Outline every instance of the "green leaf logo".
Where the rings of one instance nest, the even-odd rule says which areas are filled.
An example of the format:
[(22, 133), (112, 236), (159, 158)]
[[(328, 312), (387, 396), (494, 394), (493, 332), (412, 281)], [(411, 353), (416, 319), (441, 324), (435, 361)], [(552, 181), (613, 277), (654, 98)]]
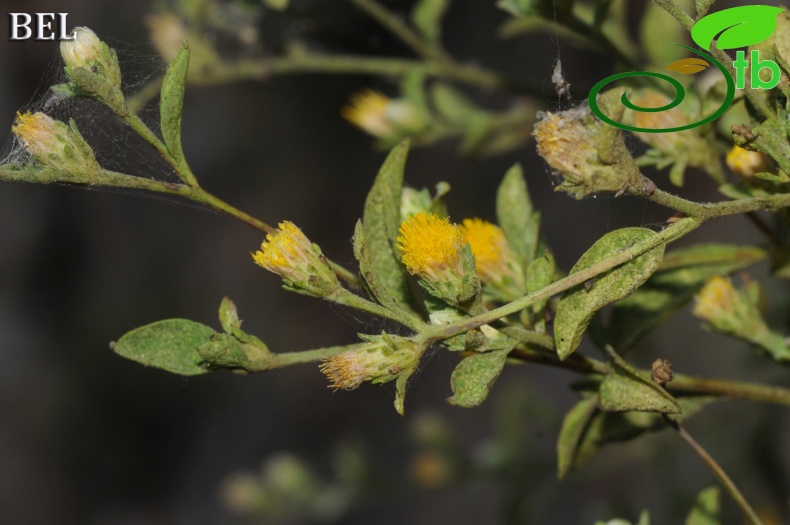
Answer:
[(710, 50), (714, 39), (718, 36), (716, 47), (723, 50), (744, 47), (759, 43), (771, 36), (776, 28), (776, 17), (783, 10), (777, 7), (761, 5), (748, 5), (723, 10), (706, 16), (697, 22), (692, 28), (691, 35), (695, 43), (703, 49)]

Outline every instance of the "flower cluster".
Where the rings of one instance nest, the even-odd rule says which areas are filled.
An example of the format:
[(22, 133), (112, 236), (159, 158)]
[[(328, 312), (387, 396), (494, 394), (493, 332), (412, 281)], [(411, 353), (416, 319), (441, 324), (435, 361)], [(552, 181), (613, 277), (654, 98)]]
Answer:
[(496, 225), (478, 218), (464, 219), (460, 228), (464, 242), (469, 244), (475, 257), (476, 269), (481, 281), (492, 284), (503, 290), (512, 290), (518, 295), (523, 295), (525, 288), (525, 277), (523, 268), (508, 242), (502, 229)]

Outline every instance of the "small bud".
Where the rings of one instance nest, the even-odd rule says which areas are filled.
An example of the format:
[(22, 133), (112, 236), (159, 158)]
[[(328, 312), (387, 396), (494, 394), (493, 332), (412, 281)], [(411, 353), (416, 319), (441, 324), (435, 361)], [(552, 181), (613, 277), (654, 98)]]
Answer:
[(475, 217), (474, 219), (465, 219), (460, 227), (462, 233), (463, 241), (469, 244), (474, 255), (477, 273), (482, 282), (491, 284), (514, 298), (524, 295), (526, 286), (525, 281), (524, 271), (515, 254), (508, 243), (503, 231), (499, 226)]
[(351, 390), (357, 388), (365, 381), (369, 381), (375, 384), (384, 383), (397, 379), (401, 374), (411, 374), (417, 365), (424, 349), (411, 339), (385, 334), (379, 336), (363, 336), (369, 342), (356, 348), (333, 356), (325, 361), (320, 367), (321, 372), (330, 380), (329, 388)]
[(790, 360), (790, 348), (782, 336), (768, 328), (756, 304), (760, 298), (754, 289), (736, 290), (728, 278), (714, 276), (707, 281), (697, 296), (693, 314), (709, 323), (710, 328), (716, 331), (731, 335), (749, 342), (756, 346), (759, 350), (778, 360)]
[(550, 166), (564, 180), (555, 190), (566, 192), (577, 200), (597, 192), (614, 192), (619, 195), (627, 191), (642, 192), (645, 185), (643, 178), (624, 144), (620, 130), (599, 121), (587, 107), (579, 107), (557, 113), (546, 113), (534, 126), (533, 134), (536, 139), (538, 152)]
[(251, 254), (256, 264), (283, 277), (285, 288), (296, 292), (317, 297), (325, 297), (341, 287), (339, 281), (323, 255), (318, 245), (311, 243), (298, 227), (289, 221), (283, 221), (276, 232), (268, 234), (261, 246), (261, 250)]
[(121, 89), (121, 74), (116, 52), (101, 41), (93, 31), (86, 27), (77, 27), (72, 34), (74, 39), (62, 41), (60, 47), (61, 55), (65, 63), (65, 70), (71, 83), (78, 93), (100, 100), (121, 116), (127, 113), (125, 102)]
[(397, 245), (402, 253), (402, 260), (409, 273), (421, 277), (420, 283), (433, 295), (453, 304), (467, 301), (476, 296), (479, 291), (479, 281), (474, 269), (474, 258), (468, 245), (464, 244), (460, 229), (446, 218), (441, 218), (432, 213), (420, 212), (401, 224)]
[(732, 149), (727, 153), (726, 160), (727, 166), (735, 173), (741, 177), (748, 179), (753, 177), (757, 173), (769, 171), (773, 168), (773, 163), (772, 159), (763, 153), (745, 149), (735, 144)]
[(18, 113), (15, 124), (12, 128), (13, 133), (17, 135), (27, 150), (41, 163), (56, 170), (66, 172), (75, 177), (75, 182), (90, 182), (98, 174), (101, 169), (90, 147), (80, 134), (75, 124), (72, 120), (69, 125), (54, 119), (43, 113), (39, 112), (32, 114), (28, 112), (23, 114)]
[(415, 133), (424, 127), (425, 123), (417, 109), (408, 101), (401, 99), (391, 99), (380, 93), (372, 90), (366, 89), (352, 96), (349, 105), (342, 108), (341, 113), (344, 118), (356, 126), (373, 136), (384, 139), (394, 139)]

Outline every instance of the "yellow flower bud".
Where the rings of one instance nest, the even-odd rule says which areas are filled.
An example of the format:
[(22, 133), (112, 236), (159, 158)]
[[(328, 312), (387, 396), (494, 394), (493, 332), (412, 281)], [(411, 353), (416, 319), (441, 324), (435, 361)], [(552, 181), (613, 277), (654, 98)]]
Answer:
[(251, 254), (256, 264), (282, 277), (286, 288), (301, 293), (317, 297), (325, 297), (342, 286), (318, 246), (314, 244), (291, 221), (283, 221), (276, 232), (268, 234), (262, 244), (260, 250)]
[(87, 182), (101, 170), (92, 150), (82, 137), (73, 121), (69, 125), (54, 119), (43, 113), (39, 112), (32, 114), (28, 112), (23, 114), (18, 113), (15, 124), (12, 128), (13, 133), (17, 135), (27, 150), (41, 163), (51, 168), (78, 176), (75, 180)]
[(395, 138), (416, 132), (424, 126), (424, 121), (414, 106), (406, 100), (398, 99), (391, 99), (380, 93), (372, 90), (366, 89), (352, 96), (349, 104), (341, 109), (342, 116), (351, 123), (373, 136), (384, 139)]
[(771, 170), (773, 166), (773, 162), (771, 158), (760, 152), (747, 150), (735, 144), (726, 157), (726, 163), (731, 170), (738, 175), (745, 178), (751, 178), (757, 173)]

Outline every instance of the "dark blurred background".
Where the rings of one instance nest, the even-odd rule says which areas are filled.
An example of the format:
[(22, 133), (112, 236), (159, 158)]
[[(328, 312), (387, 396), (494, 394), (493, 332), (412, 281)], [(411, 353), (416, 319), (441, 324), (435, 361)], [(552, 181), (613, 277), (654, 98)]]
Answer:
[[(223, 372), (187, 380), (116, 357), (107, 346), (131, 328), (165, 318), (188, 318), (218, 327), (217, 308), (224, 294), (236, 301), (246, 330), (261, 337), (275, 352), (354, 342), (357, 332), (377, 333), (386, 327), (376, 320), (281, 290), (279, 280), (251, 263), (249, 252), (259, 245), (262, 235), (239, 222), (180, 203), (116, 192), (2, 183), (0, 195), (0, 522), (11, 524), (206, 524), (239, 522), (220, 497), (223, 481), (240, 472), (258, 472), (267, 459), (283, 451), (300, 456), (322, 476), (331, 477), (331, 454), (339, 442), (360, 443), (385, 479), (405, 481), (415, 446), (411, 428), (427, 412), (454, 431), (464, 454), (485, 454), (487, 444), (511, 418), (523, 439), (523, 458), (508, 484), (493, 477), (430, 490), (388, 489), (371, 502), (336, 518), (335, 523), (548, 523), (587, 523), (620, 515), (633, 520), (647, 506), (659, 523), (678, 523), (700, 488), (716, 484), (712, 476), (673, 433), (663, 432), (608, 449), (562, 483), (556, 481), (553, 451), (562, 415), (574, 402), (569, 373), (533, 366), (508, 367), (484, 406), (470, 411), (445, 404), (456, 356), (441, 352), (426, 360), (407, 397), (405, 418), (395, 415), (391, 385), (333, 393), (314, 365), (243, 377)], [(338, 112), (352, 92), (371, 86), (386, 92), (393, 86), (379, 77), (302, 75), (221, 86), (188, 88), (184, 116), (184, 147), (195, 172), (206, 189), (269, 223), (291, 219), (334, 260), (353, 266), (351, 234), (384, 153), (373, 149), (371, 139), (343, 120)], [(508, 155), (485, 159), (461, 158), (456, 142), (447, 142), (411, 152), (405, 177), (416, 188), (447, 181), (453, 186), (447, 201), (454, 220), (476, 215), (493, 221), (496, 186), (509, 165), (523, 163), (535, 204), (543, 213), (543, 232), (566, 272), (590, 243), (612, 228), (662, 223), (671, 213), (640, 201), (603, 197), (577, 202), (552, 191), (552, 180), (531, 146)], [(790, 418), (786, 410), (732, 401), (715, 405), (689, 423), (689, 427), (760, 507), (787, 510)], [(455, 56), (543, 85), (547, 95), (539, 104), (556, 109), (550, 79), (557, 48), (553, 35), (541, 34), (503, 41), (492, 36), (508, 15), (488, 2), (456, 0), (447, 17), (444, 43)], [(660, 355), (684, 373), (786, 383), (787, 379), (743, 346), (702, 330), (686, 309), (644, 342), (631, 359), (643, 367)], [(409, 56), (409, 51), (345, 1), (294, 2), (298, 15), (268, 13), (262, 21), (264, 45), (275, 51), (294, 32), (330, 51)], [(88, 26), (121, 51), (121, 66), (142, 78), (161, 69), (142, 20), (151, 2), (1, 0), (2, 12), (68, 12), (70, 26)], [(8, 153), (13, 145), (10, 129), (18, 109), (37, 107), (62, 67), (55, 42), (9, 42), (6, 23), (0, 37), (0, 141)], [(83, 120), (98, 129), (99, 149), (116, 147), (118, 163), (132, 172), (139, 165), (156, 171), (156, 160), (108, 114), (86, 107)], [(612, 61), (588, 46), (582, 49), (560, 40), (561, 59), (576, 93), (583, 96), (594, 82), (611, 72)], [(735, 243), (756, 242), (759, 233), (737, 217), (710, 224), (683, 242), (711, 239)], [(707, 178), (690, 173), (682, 195), (699, 200), (719, 198)], [(468, 90), (480, 104), (498, 108), (509, 101), (502, 94)], [(769, 299), (786, 322), (783, 284)], [(411, 2), (385, 2), (396, 11), (407, 13)], [(728, 516), (738, 516), (729, 501), (724, 501)], [(667, 188), (665, 173), (654, 179)]]

